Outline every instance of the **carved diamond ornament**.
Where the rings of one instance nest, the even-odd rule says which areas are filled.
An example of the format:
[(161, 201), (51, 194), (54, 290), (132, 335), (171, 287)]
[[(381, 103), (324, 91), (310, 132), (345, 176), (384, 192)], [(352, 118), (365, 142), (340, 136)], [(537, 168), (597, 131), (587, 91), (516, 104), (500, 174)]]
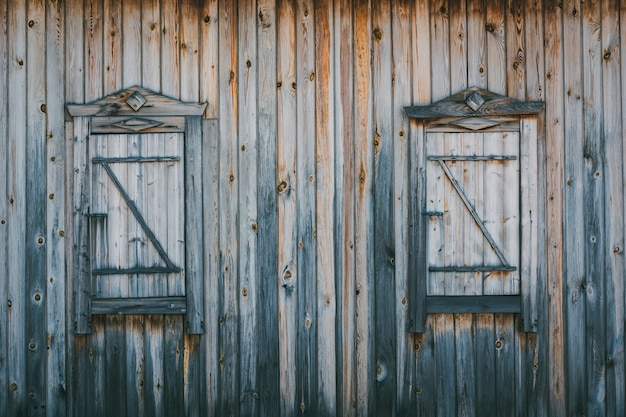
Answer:
[(152, 120), (139, 118), (132, 118), (113, 124), (113, 126), (137, 132), (141, 131), (161, 125), (163, 123)]
[(495, 121), (479, 117), (471, 117), (457, 120), (450, 123), (453, 125), (472, 130), (480, 130), (485, 129), (496, 126), (500, 124), (500, 122)]

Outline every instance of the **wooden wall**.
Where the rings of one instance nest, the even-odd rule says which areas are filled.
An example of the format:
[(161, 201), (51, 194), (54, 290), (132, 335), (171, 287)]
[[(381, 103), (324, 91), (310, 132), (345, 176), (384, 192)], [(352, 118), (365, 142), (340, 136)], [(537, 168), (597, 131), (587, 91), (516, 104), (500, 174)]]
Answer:
[[(624, 198), (626, 67), (620, 60), (626, 49), (626, 5), (616, 0), (495, 0), (290, 1), (144, 0), (0, 0), (0, 301), (0, 408), (8, 416), (310, 415), (529, 416), (622, 415), (626, 409), (624, 358)], [(201, 336), (184, 334), (182, 316), (97, 316), (93, 335), (73, 335), (73, 290), (69, 184), (74, 126), (63, 110), (65, 103), (84, 103), (137, 84), (180, 100), (208, 102), (203, 128), (204, 244), (206, 333)], [(541, 327), (537, 333), (519, 333), (514, 315), (432, 315), (425, 334), (408, 333), (408, 250), (408, 161), (418, 128), (404, 114), (402, 106), (429, 103), (473, 85), (524, 100), (545, 100), (546, 109), (539, 122), (540, 226)]]

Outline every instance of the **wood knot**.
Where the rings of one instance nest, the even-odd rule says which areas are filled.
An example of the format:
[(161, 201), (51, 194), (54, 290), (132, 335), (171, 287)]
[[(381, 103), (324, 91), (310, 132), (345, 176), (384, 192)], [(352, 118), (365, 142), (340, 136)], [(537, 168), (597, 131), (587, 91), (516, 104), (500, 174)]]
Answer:
[(209, 15), (205, 15), (204, 19), (203, 19), (205, 23), (209, 23), (210, 21), (210, 17)]
[(445, 14), (447, 12), (447, 8), (445, 6), (441, 6), (440, 11), (441, 14)]
[(375, 40), (380, 41), (382, 38), (382, 32), (380, 28), (375, 28), (373, 31), (373, 33)]
[(29, 20), (28, 25), (31, 29), (34, 25), (35, 23), (33, 20)]
[(605, 61), (608, 61), (611, 57), (611, 52), (609, 51), (605, 51), (603, 57)]
[(503, 345), (501, 340), (497, 340), (495, 344), (495, 348), (498, 350), (500, 350), (502, 348), (502, 344)]
[(492, 23), (487, 23), (485, 26), (485, 28), (488, 32), (493, 33), (495, 32), (495, 25)]
[(278, 185), (277, 190), (279, 194), (281, 194), (285, 192), (287, 190), (288, 186), (286, 182), (285, 181), (281, 181)]

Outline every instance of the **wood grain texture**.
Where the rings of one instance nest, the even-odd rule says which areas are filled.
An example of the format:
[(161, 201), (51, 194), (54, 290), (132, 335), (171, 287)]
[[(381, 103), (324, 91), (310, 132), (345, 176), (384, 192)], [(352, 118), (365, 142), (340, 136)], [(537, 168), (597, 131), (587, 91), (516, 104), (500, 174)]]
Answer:
[[(0, 164), (1, 168), (0, 183), (0, 194), (7, 196), (7, 184), (8, 174), (7, 169), (9, 165), (8, 151), (9, 145), (7, 125), (9, 106), (8, 100), (0, 100)], [(8, 68), (9, 64), (8, 53), (8, 1), (0, 1), (0, 87), (2, 91), (8, 92)], [(7, 339), (8, 335), (8, 302), (0, 304), (0, 387), (8, 387), (8, 358), (9, 352)], [(3, 197), (0, 201), (0, 239), (3, 243), (8, 241), (8, 228), (7, 221), (9, 206), (7, 199)], [(3, 245), (0, 249), (0, 268), (4, 271), (8, 271), (9, 259), (8, 245)], [(3, 389), (0, 393), (0, 409), (8, 409), (9, 390)], [(8, 280), (4, 280), (0, 286), (0, 299), (8, 300)]]
[(564, 136), (563, 123), (564, 108), (563, 104), (562, 41), (562, 11), (556, 2), (549, 1), (544, 5), (545, 31), (546, 111), (546, 121), (550, 121), (546, 126), (546, 148), (545, 152), (546, 164), (546, 219), (547, 247), (546, 260), (547, 268), (546, 275), (549, 303), (547, 311), (547, 331), (550, 336), (547, 341), (550, 360), (547, 364), (549, 395), (549, 414), (565, 414), (565, 393), (563, 387), (565, 375), (563, 351), (563, 332), (562, 299), (561, 295), (562, 287), (563, 232), (562, 227), (562, 194), (563, 140)]
[(238, 13), (238, 31), (240, 35), (238, 47), (237, 72), (242, 85), (238, 91), (239, 115), (238, 123), (239, 155), (239, 171), (238, 175), (241, 179), (239, 191), (239, 204), (240, 222), (238, 226), (239, 262), (240, 348), (240, 399), (239, 412), (243, 415), (255, 415), (258, 403), (254, 395), (257, 391), (257, 371), (258, 349), (256, 316), (259, 303), (265, 302), (257, 298), (259, 291), (261, 275), (258, 274), (258, 173), (257, 97), (258, 73), (260, 69), (258, 65), (256, 49), (257, 45), (256, 14), (254, 2), (240, 2)]
[(317, 296), (315, 297), (317, 324), (316, 346), (317, 354), (317, 408), (309, 411), (318, 415), (333, 415), (337, 409), (337, 382), (338, 359), (336, 354), (338, 341), (336, 325), (337, 305), (336, 279), (340, 265), (337, 261), (336, 252), (340, 237), (334, 232), (340, 227), (336, 220), (335, 208), (339, 197), (336, 193), (337, 175), (336, 169), (337, 147), (334, 139), (335, 111), (335, 100), (329, 89), (324, 87), (335, 84), (335, 73), (331, 72), (335, 63), (334, 54), (335, 35), (332, 29), (332, 1), (327, 1), (315, 2), (315, 12), (313, 17), (315, 69), (314, 77), (315, 124), (315, 227), (315, 258)]
[(336, 340), (338, 344), (336, 363), (337, 377), (337, 413), (341, 413), (345, 416), (353, 416), (356, 412), (356, 320), (355, 316), (356, 296), (355, 231), (355, 188), (354, 109), (354, 66), (352, 37), (354, 24), (352, 17), (351, 5), (349, 1), (335, 2), (330, 19), (340, 23), (334, 27), (333, 33), (334, 39), (333, 57), (335, 65), (331, 68), (339, 93), (339, 99), (335, 99), (335, 115), (334, 134), (335, 206), (335, 247), (336, 277), (341, 277), (336, 284)]
[[(393, 159), (393, 206), (395, 258), (394, 256), (395, 286), (391, 305), (395, 306), (396, 338), (396, 393), (397, 415), (409, 414), (410, 399), (415, 395), (412, 389), (412, 363), (399, 358), (415, 359), (410, 353), (414, 350), (410, 333), (406, 330), (409, 326), (409, 261), (409, 190), (409, 120), (403, 109), (404, 104), (411, 100), (409, 79), (396, 78), (393, 83), (392, 117)], [(411, 6), (409, 2), (392, 2), (391, 8), (392, 46), (392, 66), (397, 73), (411, 73), (410, 46), (411, 38), (404, 35), (410, 32)]]
[(278, 181), (277, 100), (277, 53), (275, 42), (278, 30), (277, 24), (276, 1), (270, 0), (258, 2), (257, 43), (258, 90), (257, 94), (258, 122), (258, 150), (257, 215), (258, 237), (257, 252), (259, 284), (257, 288), (257, 332), (265, 336), (258, 339), (258, 351), (256, 388), (259, 393), (258, 415), (279, 415), (280, 399), (280, 389), (279, 346), (280, 342), (278, 305), (280, 272), (279, 267), (278, 191), (277, 187)]
[(374, 302), (375, 312), (375, 357), (377, 362), (376, 407), (377, 413), (395, 413), (397, 409), (396, 396), (397, 388), (397, 341), (396, 328), (390, 325), (385, 317), (394, 317), (396, 288), (395, 259), (396, 258), (393, 180), (394, 154), (393, 116), (392, 97), (386, 92), (392, 90), (392, 48), (393, 42), (391, 20), (391, 9), (385, 3), (372, 6), (372, 29), (373, 33), (372, 66), (373, 135), (372, 139), (374, 150), (373, 191), (375, 196), (373, 209), (374, 235), (374, 242), (373, 246), (375, 294)]
[[(0, 289), (0, 381), (0, 409), (12, 416), (33, 415), (103, 416), (110, 412), (140, 415), (294, 414), (299, 412), (338, 415), (399, 414), (426, 415), (616, 415), (624, 408), (623, 165), (624, 41), (624, 7), (615, 1), (440, 1), (346, 2), (129, 0), (0, 1), (0, 91), (0, 195), (0, 267), (7, 275)], [(536, 114), (537, 160), (536, 243), (529, 258), (521, 247), (521, 263), (537, 269), (537, 283), (520, 281), (522, 295), (535, 292), (536, 319), (503, 314), (422, 315), (422, 334), (409, 334), (407, 310), (421, 290), (411, 288), (416, 243), (406, 246), (418, 221), (407, 214), (409, 196), (422, 194), (420, 170), (428, 165), (416, 145), (423, 124), (407, 120), (400, 107), (428, 104), (470, 85), (522, 100), (547, 102), (516, 111)], [(79, 321), (81, 334), (74, 334), (76, 297), (87, 289), (77, 284), (81, 271), (88, 273), (87, 226), (79, 211), (93, 183), (85, 181), (89, 129), (84, 120), (65, 118), (63, 103), (82, 104), (135, 85), (193, 102), (186, 110), (210, 118), (201, 123), (202, 143), (197, 149), (203, 197), (195, 209), (204, 294), (205, 335), (185, 335), (183, 316), (143, 315), (108, 316)], [(136, 275), (129, 281), (99, 277), (97, 290), (120, 294), (182, 293), (181, 282), (148, 280), (143, 290)], [(142, 176), (153, 184), (140, 199), (153, 203), (152, 220), (164, 206), (159, 180), (165, 171), (157, 165), (120, 172), (126, 179)], [(473, 288), (464, 273), (448, 273), (440, 292)], [(125, 146), (151, 152), (169, 152), (174, 149), (131, 139)], [(495, 282), (491, 291), (517, 293), (516, 280)], [(383, 381), (376, 381), (378, 363), (387, 366), (393, 357)], [(467, 151), (461, 127), (454, 131), (459, 149)], [(175, 223), (155, 226), (157, 233), (175, 233)], [(443, 133), (440, 120), (426, 123), (432, 133)], [(504, 216), (511, 204), (492, 199)], [(462, 237), (471, 237), (470, 221), (460, 227)], [(505, 252), (516, 249), (504, 230)], [(108, 131), (120, 142), (128, 133)], [(460, 173), (471, 163), (455, 161)], [(522, 333), (535, 320), (536, 333)], [(477, 176), (468, 171), (464, 188)], [(492, 174), (510, 178), (507, 168)], [(118, 381), (119, 393), (106, 381)], [(111, 146), (98, 145), (108, 156)]]
[(239, 277), (239, 256), (238, 233), (241, 219), (239, 215), (239, 187), (244, 179), (239, 177), (238, 115), (239, 107), (237, 98), (240, 84), (237, 72), (238, 60), (237, 4), (229, 3), (219, 12), (220, 47), (219, 88), (220, 92), (219, 149), (219, 164), (220, 168), (219, 183), (220, 223), (219, 229), (220, 243), (219, 261), (220, 265), (219, 280), (219, 342), (218, 401), (217, 407), (221, 414), (236, 414), (239, 408), (240, 384), (238, 369), (239, 363), (238, 349), (239, 345), (239, 300), (240, 296)]
[(374, 179), (374, 148), (373, 144), (374, 126), (371, 116), (373, 103), (372, 86), (372, 69), (370, 65), (372, 58), (372, 32), (373, 28), (370, 17), (368, 1), (357, 2), (354, 14), (354, 60), (355, 70), (354, 74), (355, 90), (354, 118), (355, 146), (355, 176), (358, 182), (355, 199), (355, 219), (356, 297), (356, 332), (359, 336), (356, 341), (357, 393), (357, 410), (365, 415), (375, 413), (375, 387), (371, 382), (371, 375), (376, 373), (375, 341), (374, 324), (372, 319), (374, 312), (375, 291), (373, 250), (374, 244), (374, 235), (369, 221), (374, 213), (373, 193)]
[[(570, 324), (584, 322), (585, 312), (585, 293), (584, 289), (585, 263), (584, 259), (585, 238), (584, 227), (585, 221), (584, 206), (580, 203), (584, 196), (584, 146), (583, 141), (584, 133), (583, 105), (584, 89), (582, 77), (582, 20), (581, 5), (579, 1), (569, 1), (563, 15), (564, 28), (563, 37), (568, 47), (564, 49), (564, 81), (567, 92), (564, 108), (566, 117), (564, 127), (566, 137), (570, 138), (565, 145), (564, 153), (565, 157), (564, 174), (566, 185), (563, 196), (564, 206), (564, 227), (571, 238), (566, 240), (564, 247), (565, 262), (567, 266), (566, 298), (567, 320)], [(568, 397), (568, 409), (573, 413), (584, 413), (586, 402), (586, 377), (584, 367), (574, 365), (574, 358), (584, 356), (585, 340), (576, 332), (569, 331), (567, 335), (567, 350), (572, 354), (567, 356), (567, 367), (569, 371), (567, 383)]]
[(624, 396), (626, 389), (624, 361), (624, 290), (625, 262), (623, 254), (624, 238), (624, 202), (623, 198), (624, 182), (623, 152), (624, 148), (622, 124), (623, 112), (620, 93), (617, 86), (621, 84), (620, 63), (621, 58), (619, 23), (618, 1), (604, 1), (601, 5), (602, 28), (601, 32), (602, 64), (602, 112), (603, 116), (602, 133), (604, 140), (605, 167), (604, 184), (604, 208), (605, 254), (604, 258), (606, 279), (605, 283), (606, 345), (606, 415), (618, 414), (626, 408), (626, 400)]

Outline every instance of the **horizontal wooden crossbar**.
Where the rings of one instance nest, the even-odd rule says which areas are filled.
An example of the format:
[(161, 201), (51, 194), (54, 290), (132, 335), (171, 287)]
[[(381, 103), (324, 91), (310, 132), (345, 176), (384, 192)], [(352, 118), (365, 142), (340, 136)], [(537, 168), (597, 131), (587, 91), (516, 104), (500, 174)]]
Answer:
[(92, 271), (92, 275), (122, 275), (143, 274), (166, 273), (177, 273), (181, 272), (181, 268), (177, 267), (136, 267), (138, 268), (115, 269), (116, 268), (102, 269), (96, 269)]
[(520, 313), (521, 309), (521, 297), (518, 295), (482, 295), (478, 296), (426, 296), (426, 312), (431, 314), (436, 313)]
[(91, 313), (95, 315), (118, 314), (186, 314), (187, 305), (185, 297), (140, 297), (136, 298), (91, 298)]
[(497, 266), (430, 266), (429, 269), (430, 272), (475, 272), (508, 271), (515, 271), (517, 268), (514, 266), (508, 266), (501, 265)]

